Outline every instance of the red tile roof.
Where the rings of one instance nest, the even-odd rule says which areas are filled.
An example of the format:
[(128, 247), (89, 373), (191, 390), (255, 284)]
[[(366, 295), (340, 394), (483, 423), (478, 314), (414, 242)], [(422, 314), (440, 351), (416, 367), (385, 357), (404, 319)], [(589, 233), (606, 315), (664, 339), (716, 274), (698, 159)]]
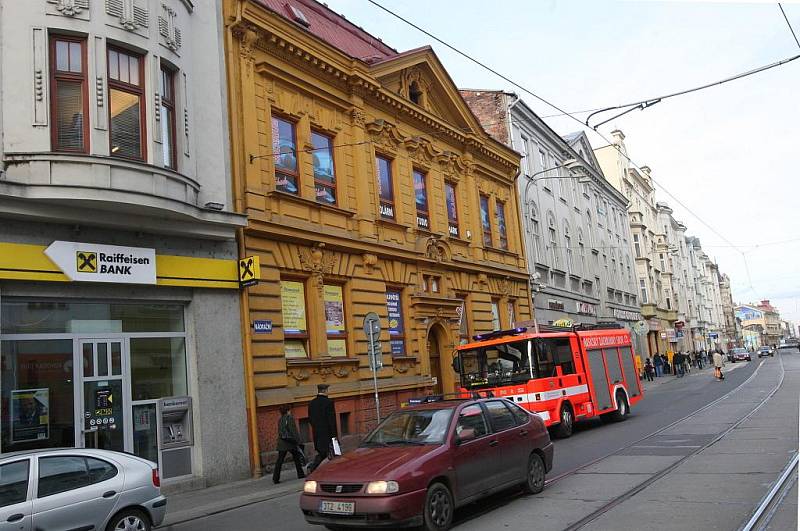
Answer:
[[(351, 57), (363, 60), (370, 63), (396, 56), (398, 52), (324, 5), (313, 0), (253, 0), (266, 8), (291, 21)], [(300, 11), (308, 23), (308, 27), (296, 21), (290, 6)]]

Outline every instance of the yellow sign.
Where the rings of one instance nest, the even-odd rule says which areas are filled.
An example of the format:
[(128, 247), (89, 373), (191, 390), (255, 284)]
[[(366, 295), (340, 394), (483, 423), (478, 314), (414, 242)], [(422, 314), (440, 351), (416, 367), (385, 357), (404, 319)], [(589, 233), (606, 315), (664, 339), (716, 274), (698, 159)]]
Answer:
[(97, 273), (97, 256), (95, 252), (79, 251), (76, 254), (77, 270), (78, 272), (89, 273)]
[(239, 282), (241, 287), (245, 287), (257, 284), (261, 277), (260, 272), (260, 261), (258, 256), (250, 256), (239, 260)]
[(569, 319), (561, 319), (553, 322), (553, 326), (560, 327), (570, 328), (573, 324), (571, 320)]
[(281, 281), (281, 296), (284, 333), (306, 333), (306, 315), (304, 286), (302, 282), (292, 281)]
[(307, 358), (307, 353), (305, 348), (304, 341), (296, 340), (290, 341), (288, 340), (284, 342), (285, 358)]
[(332, 357), (347, 357), (346, 340), (344, 339), (328, 339), (327, 343), (328, 349), (328, 355)]

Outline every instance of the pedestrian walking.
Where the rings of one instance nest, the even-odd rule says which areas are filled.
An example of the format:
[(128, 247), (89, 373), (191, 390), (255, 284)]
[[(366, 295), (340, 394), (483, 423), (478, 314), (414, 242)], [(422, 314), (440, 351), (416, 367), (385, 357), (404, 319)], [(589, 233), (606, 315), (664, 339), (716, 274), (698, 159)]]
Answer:
[(305, 460), (302, 452), (300, 448), (300, 439), (295, 420), (291, 413), (291, 406), (287, 404), (283, 404), (279, 409), (281, 416), (278, 422), (278, 438), (277, 445), (278, 455), (273, 473), (272, 480), (274, 484), (280, 483), (281, 470), (287, 453), (291, 453), (296, 470), (298, 478), (304, 478), (305, 474), (303, 470), (303, 465)]
[(713, 355), (713, 361), (715, 369), (715, 377), (719, 381), (724, 380), (724, 376), (722, 372), (723, 361), (723, 357), (721, 353), (717, 350)]
[(699, 352), (695, 351), (695, 355), (697, 360), (697, 364), (698, 370), (702, 370), (703, 366), (703, 357), (701, 352)]
[(671, 367), (668, 359), (666, 355), (661, 353), (660, 357), (662, 358), (663, 370), (665, 375), (669, 375), (671, 372)]
[(655, 371), (655, 377), (659, 377), (663, 376), (663, 361), (660, 355), (656, 354), (654, 357), (653, 364)]
[(319, 384), (317, 387), (318, 391), (317, 395), (309, 404), (309, 419), (313, 432), (313, 437), (316, 454), (314, 460), (309, 466), (309, 473), (315, 469), (327, 458), (331, 457), (333, 453), (332, 444), (332, 439), (337, 437), (336, 415), (333, 401), (327, 396), (329, 387), (327, 384)]
[(655, 370), (650, 358), (648, 357), (645, 362), (645, 375), (647, 380), (650, 381), (654, 381), (653, 375), (654, 375)]
[(673, 364), (675, 369), (675, 373), (676, 377), (680, 378), (684, 376), (685, 371), (685, 367), (684, 354), (680, 352), (675, 353), (673, 357)]

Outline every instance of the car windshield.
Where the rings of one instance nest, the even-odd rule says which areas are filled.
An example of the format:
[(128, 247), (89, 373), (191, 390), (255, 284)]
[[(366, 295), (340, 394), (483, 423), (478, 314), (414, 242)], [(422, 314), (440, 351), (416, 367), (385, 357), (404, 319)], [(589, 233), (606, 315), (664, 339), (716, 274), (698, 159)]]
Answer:
[(532, 359), (529, 349), (531, 345), (529, 341), (518, 341), (464, 351), (460, 352), (462, 386), (468, 389), (475, 389), (523, 383), (536, 376), (536, 368), (531, 366)]
[(734, 354), (739, 354), (748, 352), (747, 351), (747, 350), (743, 348), (734, 348), (733, 351)]
[(453, 412), (452, 407), (437, 409), (422, 409), (397, 411), (384, 420), (379, 426), (364, 439), (362, 446), (416, 445), (443, 444)]

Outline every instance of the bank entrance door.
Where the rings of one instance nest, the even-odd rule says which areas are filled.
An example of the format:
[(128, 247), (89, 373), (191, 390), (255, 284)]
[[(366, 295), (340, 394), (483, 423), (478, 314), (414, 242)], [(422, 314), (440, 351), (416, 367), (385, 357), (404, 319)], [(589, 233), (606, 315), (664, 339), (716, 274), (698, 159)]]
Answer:
[(120, 338), (114, 339), (77, 339), (76, 361), (81, 369), (75, 373), (80, 375), (79, 385), (80, 398), (76, 403), (76, 431), (81, 431), (76, 437), (76, 446), (119, 451), (130, 451), (127, 434), (129, 430), (130, 420), (125, 417), (130, 410), (128, 390), (126, 342)]

